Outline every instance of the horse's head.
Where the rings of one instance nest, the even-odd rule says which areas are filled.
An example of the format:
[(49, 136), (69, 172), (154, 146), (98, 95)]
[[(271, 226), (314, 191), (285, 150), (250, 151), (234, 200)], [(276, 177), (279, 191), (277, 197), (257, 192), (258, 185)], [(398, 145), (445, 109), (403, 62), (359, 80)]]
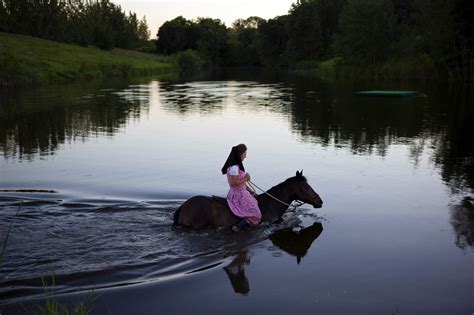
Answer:
[(303, 175), (303, 171), (297, 171), (296, 176), (291, 179), (294, 181), (294, 199), (313, 205), (314, 208), (321, 208), (323, 203), (320, 197), (313, 189), (308, 183), (306, 178)]

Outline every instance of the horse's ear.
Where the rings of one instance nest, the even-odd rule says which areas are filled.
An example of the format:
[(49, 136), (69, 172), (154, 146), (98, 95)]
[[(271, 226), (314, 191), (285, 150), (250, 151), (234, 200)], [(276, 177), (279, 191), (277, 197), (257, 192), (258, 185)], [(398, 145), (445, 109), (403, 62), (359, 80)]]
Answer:
[(298, 177), (302, 176), (302, 173), (298, 171), (296, 171), (296, 177)]

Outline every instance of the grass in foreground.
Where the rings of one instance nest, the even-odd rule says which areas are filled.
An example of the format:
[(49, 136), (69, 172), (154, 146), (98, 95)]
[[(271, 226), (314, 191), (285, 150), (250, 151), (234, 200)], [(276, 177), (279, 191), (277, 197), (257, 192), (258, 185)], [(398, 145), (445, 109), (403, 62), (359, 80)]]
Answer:
[[(4, 240), (3, 241), (2, 250), (0, 253), (0, 263), (2, 262), (6, 249), (10, 233), (13, 226), (14, 220), (12, 220), (8, 229)], [(23, 205), (23, 201), (22, 201), (15, 214), (15, 218), (17, 216)]]
[(53, 298), (52, 295), (53, 295), (52, 291), (55, 285), (55, 279), (53, 274), (51, 279), (52, 283), (50, 284), (42, 277), (42, 283), (46, 294), (46, 298), (43, 306), (38, 306), (37, 314), (48, 315), (68, 315), (72, 314), (77, 315), (84, 315), (88, 314), (91, 310), (91, 305), (94, 299), (93, 293), (87, 298), (80, 300), (70, 307), (66, 306), (65, 304), (61, 304), (58, 300)]

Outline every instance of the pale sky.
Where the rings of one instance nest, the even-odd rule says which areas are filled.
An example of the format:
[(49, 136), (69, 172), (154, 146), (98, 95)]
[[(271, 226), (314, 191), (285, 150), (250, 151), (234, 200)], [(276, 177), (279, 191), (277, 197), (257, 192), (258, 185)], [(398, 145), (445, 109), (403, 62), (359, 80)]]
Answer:
[(122, 10), (135, 12), (140, 19), (145, 15), (151, 34), (151, 38), (155, 38), (159, 28), (163, 23), (176, 17), (181, 15), (187, 19), (194, 19), (198, 17), (206, 17), (217, 18), (224, 22), (227, 27), (231, 26), (232, 22), (240, 18), (246, 19), (251, 16), (258, 16), (265, 19), (287, 14), (291, 6), (297, 0), (176, 0), (172, 1), (168, 0), (112, 0), (110, 1), (121, 6)]

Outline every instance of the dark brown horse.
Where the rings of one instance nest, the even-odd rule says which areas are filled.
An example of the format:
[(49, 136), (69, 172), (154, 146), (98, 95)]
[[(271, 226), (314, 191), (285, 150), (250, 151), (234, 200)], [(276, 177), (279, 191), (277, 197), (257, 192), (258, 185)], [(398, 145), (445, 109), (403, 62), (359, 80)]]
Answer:
[[(218, 197), (198, 196), (194, 196), (187, 200), (176, 211), (174, 215), (174, 224), (195, 229), (200, 229), (208, 227), (229, 227), (237, 223), (240, 219), (232, 213), (228, 206), (225, 198)], [(318, 208), (322, 207), (323, 202), (319, 196), (308, 183), (302, 172), (297, 171), (295, 176), (290, 178), (272, 188), (266, 192), (287, 204), (297, 200), (313, 205), (313, 207)], [(277, 222), (288, 208), (288, 207), (264, 193), (256, 196), (257, 201), (262, 214), (262, 222)]]

